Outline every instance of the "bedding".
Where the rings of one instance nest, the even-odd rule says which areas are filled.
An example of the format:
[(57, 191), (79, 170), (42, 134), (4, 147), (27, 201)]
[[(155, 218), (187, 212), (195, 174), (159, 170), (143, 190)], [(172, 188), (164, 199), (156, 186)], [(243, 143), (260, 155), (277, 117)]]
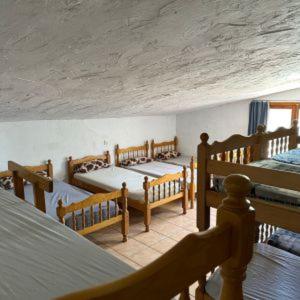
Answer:
[(177, 165), (181, 166), (185, 166), (184, 165), (188, 167), (189, 165), (190, 167), (191, 157), (192, 156), (180, 155), (179, 157), (167, 159), (168, 160), (163, 160), (157, 159), (157, 160), (165, 163)]
[[(107, 191), (113, 191), (121, 188), (123, 182), (126, 182), (126, 186), (128, 190), (128, 196), (131, 200), (135, 200), (139, 201), (144, 202), (144, 196), (145, 192), (143, 188), (143, 183), (145, 179), (145, 175), (133, 171), (125, 168), (117, 167), (112, 166), (112, 167), (95, 171), (85, 174), (80, 174), (78, 173), (74, 174), (74, 178), (75, 178), (86, 183), (91, 184), (100, 188)], [(151, 176), (147, 176), (149, 181), (157, 179)], [(177, 192), (179, 188), (177, 184), (175, 188)], [(149, 201), (151, 202), (154, 200), (150, 196)], [(163, 198), (162, 195), (163, 192), (161, 188), (161, 198)], [(172, 192), (174, 190), (172, 184)], [(142, 164), (143, 166), (149, 164)]]
[(285, 163), (296, 165), (300, 165), (300, 148), (296, 148), (298, 149), (293, 149), (283, 153), (278, 154), (271, 158), (274, 160)]
[[(300, 257), (297, 256), (290, 253), (265, 244), (256, 244), (254, 250), (254, 255), (250, 263), (247, 268), (246, 278), (243, 284), (244, 298), (246, 300), (261, 299), (259, 300), (300, 299), (300, 287), (299, 283), (300, 273)], [(218, 269), (209, 279), (206, 285), (206, 292), (214, 299), (219, 299), (220, 295), (221, 283), (222, 280)]]
[[(300, 192), (272, 186), (256, 183), (252, 183), (251, 196), (263, 199), (269, 201), (293, 206), (300, 207)], [(291, 164), (287, 163), (280, 162), (272, 159), (265, 159), (267, 160), (256, 161), (248, 164), (252, 166), (270, 169), (291, 172), (300, 173), (300, 165)], [(216, 191), (220, 192), (224, 192), (223, 185), (223, 176), (214, 176), (213, 181), (213, 186)]]
[(55, 220), (7, 191), (0, 188), (0, 299), (52, 299), (68, 293), (91, 287), (97, 284), (103, 284), (119, 278), (133, 272), (132, 268), (107, 252)]
[[(92, 194), (84, 190), (78, 188), (62, 181), (57, 180), (53, 179), (53, 192), (51, 193), (45, 192), (46, 212), (50, 216), (55, 219), (58, 220), (56, 209), (58, 205), (58, 202), (61, 198), (64, 206), (70, 205), (71, 203), (78, 202), (87, 198)], [(34, 205), (34, 201), (33, 188), (31, 184), (26, 184), (28, 185), (24, 185), (24, 193), (26, 201), (33, 205)], [(116, 210), (117, 209), (114, 202), (110, 200), (110, 215), (111, 217), (115, 216)], [(103, 220), (107, 219), (107, 215), (106, 202), (102, 204), (102, 216)], [(86, 215), (86, 225), (89, 226), (90, 219), (89, 208), (87, 208)], [(98, 206), (94, 206), (94, 211), (96, 223), (98, 220)], [(71, 222), (70, 215), (66, 215), (65, 218), (66, 225), (70, 226)], [(78, 218), (77, 223), (78, 227), (81, 228), (81, 218)], [(79, 215), (81, 215), (80, 211), (75, 212)], [(13, 192), (13, 189), (8, 191)]]
[[(155, 161), (145, 164), (132, 166), (128, 166), (127, 169), (135, 171), (148, 176), (149, 175), (155, 177), (159, 177), (168, 174), (172, 174), (180, 172), (182, 172), (183, 168), (182, 166), (175, 165), (171, 164), (167, 164), (159, 161)], [(190, 168), (187, 168), (187, 183), (190, 183), (191, 177), (190, 179), (191, 173)], [(197, 174), (194, 174), (194, 182), (196, 183)]]
[(289, 252), (298, 256), (300, 256), (300, 234), (283, 229), (277, 229), (270, 237), (267, 242), (270, 245)]

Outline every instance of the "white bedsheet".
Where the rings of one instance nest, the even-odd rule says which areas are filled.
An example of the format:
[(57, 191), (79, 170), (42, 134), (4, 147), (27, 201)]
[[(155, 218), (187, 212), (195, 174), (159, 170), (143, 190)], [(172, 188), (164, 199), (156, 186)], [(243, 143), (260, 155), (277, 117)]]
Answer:
[[(166, 174), (172, 174), (180, 172), (182, 172), (183, 168), (182, 166), (165, 163), (158, 161), (155, 161), (147, 163), (127, 167), (127, 169), (132, 170), (148, 176), (158, 177), (157, 178), (162, 176)], [(187, 168), (187, 182), (190, 183), (191, 176), (191, 172), (190, 168)], [(194, 183), (196, 183), (197, 173), (195, 169), (194, 176)]]
[[(246, 279), (243, 284), (244, 298), (246, 300), (251, 300), (255, 299), (264, 300), (277, 300), (300, 299), (300, 257), (280, 249), (264, 244), (258, 244), (255, 248), (254, 253), (254, 257), (248, 266)], [(221, 284), (221, 277), (219, 271), (216, 271), (208, 281), (206, 287), (207, 293), (214, 299), (219, 299)]]
[(65, 294), (108, 282), (131, 273), (133, 269), (98, 246), (94, 244), (35, 208), (6, 191), (0, 189), (0, 299), (51, 299)]
[(180, 166), (184, 166), (184, 165), (188, 167), (190, 166), (191, 158), (191, 156), (183, 155), (178, 156), (180, 157), (173, 158), (166, 160), (160, 160), (158, 161), (164, 162), (170, 164), (178, 165)]
[[(129, 198), (135, 200), (144, 201), (144, 193), (143, 184), (145, 175), (140, 174), (136, 172), (122, 168), (113, 166), (111, 167), (83, 174), (79, 173), (74, 174), (75, 178), (82, 181), (99, 187), (103, 189), (108, 191), (112, 191), (117, 190), (122, 188), (122, 183), (125, 182), (129, 191)], [(156, 178), (149, 176), (148, 175), (149, 181), (150, 181)]]

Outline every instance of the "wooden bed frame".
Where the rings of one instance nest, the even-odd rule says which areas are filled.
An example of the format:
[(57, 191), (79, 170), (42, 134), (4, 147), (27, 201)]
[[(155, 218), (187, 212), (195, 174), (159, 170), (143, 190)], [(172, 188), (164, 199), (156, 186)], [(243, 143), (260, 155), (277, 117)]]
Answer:
[[(65, 214), (72, 214), (72, 229), (83, 235), (87, 234), (117, 223), (121, 223), (122, 233), (124, 242), (127, 241), (129, 218), (127, 208), (127, 191), (125, 183), (121, 190), (105, 194), (98, 194), (92, 195), (81, 201), (64, 207), (60, 199), (57, 208), (57, 216), (62, 223), (65, 223)], [(34, 199), (35, 207), (46, 213), (45, 195), (45, 191), (49, 192), (53, 192), (53, 181), (52, 181), (35, 173), (41, 171), (47, 171), (47, 175), (53, 179), (53, 167), (50, 159), (47, 164), (36, 166), (27, 166), (25, 167), (10, 161), (8, 164), (9, 171), (1, 172), (0, 177), (13, 176), (15, 192), (16, 196), (26, 201), (24, 194), (24, 179), (32, 183), (34, 191)], [(99, 213), (98, 217), (101, 222), (95, 222), (94, 214), (93, 210), (95, 205), (101, 206), (102, 202), (107, 202), (107, 208), (106, 213), (107, 217), (106, 221), (102, 219), (102, 210), (99, 209)], [(116, 213), (112, 218), (110, 215), (110, 208), (108, 204), (109, 201), (114, 201), (117, 206), (117, 199), (122, 202), (122, 213)], [(85, 220), (85, 213), (88, 208), (89, 209), (91, 222), (87, 227)], [(80, 215), (82, 223), (81, 228), (77, 226), (76, 222)], [(75, 213), (80, 209), (81, 215)]]
[[(273, 132), (266, 132), (264, 126), (259, 126), (256, 134), (249, 136), (234, 135), (222, 142), (216, 142), (208, 144), (209, 136), (205, 133), (200, 135), (201, 143), (198, 147), (198, 189), (200, 192), (197, 197), (197, 226), (200, 232), (206, 230), (213, 224), (210, 224), (210, 208), (219, 208), (225, 193), (216, 191), (212, 189), (212, 175), (225, 176), (235, 173), (246, 175), (254, 182), (293, 190), (300, 191), (300, 174), (269, 169), (246, 165), (251, 162), (265, 159), (271, 156), (297, 147), (299, 141), (297, 123), (295, 121), (291, 129), (280, 128)], [(296, 232), (300, 232), (300, 209), (268, 201), (262, 199), (249, 197), (251, 204), (256, 209), (256, 223), (254, 235), (256, 242), (265, 242), (277, 227), (279, 227)], [(199, 280), (199, 287), (196, 292), (199, 299), (212, 299), (205, 293), (206, 275)]]
[[(164, 141), (159, 143), (155, 143), (153, 138), (151, 141), (151, 158), (156, 159), (157, 154), (166, 151), (173, 151), (171, 150), (177, 151), (178, 143), (178, 139), (176, 135), (173, 140), (169, 141)], [(191, 156), (191, 160), (189, 166), (189, 167), (191, 171), (191, 181), (189, 185), (188, 186), (188, 195), (190, 202), (190, 208), (194, 208), (195, 193), (195, 189), (196, 187), (194, 182), (195, 178), (195, 170), (197, 167), (197, 163), (194, 162), (194, 158), (195, 157)]]
[(111, 300), (117, 299), (134, 300), (140, 299), (149, 300), (155, 299), (160, 300), (170, 299), (181, 293), (180, 300), (189, 300), (189, 287), (201, 276), (220, 265), (222, 270), (223, 284), (221, 294), (221, 300), (243, 299), (243, 292), (242, 283), (245, 278), (246, 268), (252, 257), (255, 221), (255, 213), (245, 198), (250, 189), (250, 182), (247, 177), (238, 175), (231, 175), (225, 181), (228, 196), (217, 210), (217, 227), (200, 233), (191, 233), (171, 249), (159, 258), (147, 266), (127, 276), (116, 281), (89, 289), (70, 294), (60, 298), (65, 300), (72, 299), (88, 299)]
[[(152, 181), (148, 181), (148, 177), (146, 175), (143, 182), (144, 196), (144, 201), (139, 201), (128, 198), (128, 205), (143, 212), (145, 228), (147, 232), (150, 230), (151, 216), (151, 210), (167, 203), (178, 200), (182, 200), (183, 213), (185, 214), (187, 210), (186, 168), (185, 167), (182, 173), (172, 174), (168, 174)], [(92, 156), (87, 156), (83, 158), (74, 160), (70, 156), (68, 162), (68, 167), (69, 183), (76, 186), (91, 192), (96, 193), (100, 192), (105, 193), (110, 192), (96, 186), (84, 182), (75, 178), (74, 175), (74, 170), (77, 165), (86, 162), (97, 159), (101, 159), (106, 162), (110, 162), (110, 156), (108, 151), (104, 155)], [(172, 184), (174, 184), (179, 181), (181, 185), (181, 189), (178, 193), (172, 194), (170, 189), (168, 187)], [(158, 195), (160, 195), (160, 191), (164, 191), (164, 197), (156, 200), (151, 202), (151, 193), (153, 201), (154, 197), (158, 190)], [(145, 147), (130, 147), (130, 152), (142, 151), (146, 151), (146, 144)], [(123, 150), (119, 150), (124, 154)]]

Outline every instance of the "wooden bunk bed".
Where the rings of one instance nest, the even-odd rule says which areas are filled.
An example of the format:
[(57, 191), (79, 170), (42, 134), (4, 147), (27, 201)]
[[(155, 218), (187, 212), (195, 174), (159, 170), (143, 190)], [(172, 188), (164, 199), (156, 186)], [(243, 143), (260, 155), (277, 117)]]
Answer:
[[(194, 160), (194, 156), (189, 156), (183, 155), (178, 152), (178, 138), (175, 136), (173, 140), (160, 142), (156, 144), (153, 138), (151, 144), (151, 158), (160, 161), (164, 163), (171, 164), (182, 167), (185, 166), (189, 167), (188, 172), (190, 172), (190, 178), (188, 181), (188, 186), (189, 198), (191, 201), (191, 208), (194, 208), (194, 203), (196, 188), (197, 168), (197, 164)], [(169, 153), (173, 151), (180, 156), (176, 157), (171, 157), (168, 159), (160, 159), (158, 154), (169, 152)]]
[[(8, 247), (3, 242), (0, 246), (1, 252), (7, 260), (0, 260), (1, 272), (6, 275), (0, 285), (0, 297), (26, 297), (32, 299), (36, 298), (83, 299), (169, 299), (181, 293), (181, 299), (189, 299), (188, 288), (197, 279), (199, 275), (204, 274), (216, 266), (221, 265), (224, 282), (221, 299), (225, 300), (234, 299), (242, 299), (243, 291), (242, 284), (247, 266), (252, 257), (253, 249), (253, 235), (255, 215), (254, 211), (247, 202), (245, 196), (249, 192), (250, 182), (246, 177), (235, 175), (225, 179), (228, 186), (228, 196), (218, 210), (218, 218), (216, 227), (205, 232), (190, 234), (174, 247), (151, 264), (136, 272), (131, 268), (104, 250), (85, 239), (71, 230), (43, 214), (27, 203), (20, 200), (10, 193), (0, 189), (0, 236), (7, 238)], [(10, 162), (10, 168), (21, 187), (24, 179), (39, 187), (43, 191), (52, 189), (50, 181), (31, 172), (26, 168), (14, 163)], [(43, 201), (42, 193), (38, 193), (36, 199), (39, 203)], [(22, 189), (16, 186), (15, 194), (22, 193)], [(187, 255), (192, 263), (186, 263)], [(17, 215), (17, 222), (11, 222)], [(32, 265), (27, 263), (36, 260)], [(89, 253), (88, 257), (82, 253)], [(43, 278), (42, 284), (39, 278)]]
[[(35, 166), (30, 166), (24, 167), (14, 162), (9, 162), (8, 165), (9, 170), (0, 173), (0, 178), (13, 176), (14, 185), (16, 196), (30, 203), (40, 210), (70, 227), (74, 230), (83, 235), (87, 234), (120, 222), (123, 238), (123, 242), (127, 240), (128, 228), (129, 224), (127, 206), (127, 190), (124, 183), (122, 189), (114, 191), (108, 194), (97, 194), (93, 195), (83, 190), (81, 190), (61, 181), (53, 179), (53, 167), (50, 159), (46, 164)], [(31, 185), (25, 184), (24, 180), (20, 180), (21, 176), (30, 178), (29, 182), (35, 182)], [(118, 201), (122, 203), (122, 210), (120, 211), (118, 207)], [(40, 175), (44, 172), (47, 177)]]
[[(95, 193), (104, 192), (110, 192), (116, 188), (114, 187), (124, 181), (127, 183), (128, 193), (128, 205), (144, 213), (144, 223), (146, 231), (149, 231), (151, 220), (151, 210), (155, 208), (170, 202), (180, 200), (182, 203), (183, 212), (185, 215), (187, 208), (187, 200), (188, 202), (186, 183), (186, 168), (181, 172), (174, 174), (170, 174), (156, 178), (149, 176), (144, 176), (136, 172), (115, 166), (111, 166), (108, 168), (91, 172), (86, 174), (75, 173), (76, 168), (81, 164), (98, 159), (100, 159), (106, 162), (110, 162), (110, 156), (108, 151), (104, 155), (94, 156), (89, 156), (79, 159), (74, 160), (71, 156), (68, 161), (68, 167), (69, 183), (86, 190)], [(135, 149), (131, 151), (138, 151), (141, 149)]]
[[(297, 122), (294, 122), (293, 127), (289, 129), (281, 128), (273, 132), (266, 132), (264, 126), (259, 126), (256, 134), (249, 136), (234, 135), (222, 142), (216, 142), (208, 144), (209, 135), (205, 133), (201, 134), (201, 143), (198, 147), (198, 191), (200, 191), (197, 196), (197, 226), (200, 232), (206, 230), (213, 225), (210, 221), (210, 208), (218, 208), (220, 205), (224, 196), (224, 189), (220, 188), (219, 183), (216, 188), (215, 179), (223, 181), (223, 177), (236, 173), (248, 176), (253, 182), (249, 199), (256, 212), (256, 221), (255, 242), (265, 242), (277, 227), (283, 228), (300, 234), (300, 222), (299, 224), (300, 209), (299, 205), (294, 203), (281, 203), (256, 197), (256, 187), (261, 187), (270, 186), (274, 189), (284, 189), (283, 191), (291, 190), (296, 192), (300, 192), (300, 173), (285, 171), (265, 167), (261, 167), (264, 161), (269, 162), (272, 156), (296, 148), (299, 142)], [(263, 244), (264, 246), (274, 248), (265, 256), (272, 255), (272, 260), (276, 256), (286, 259), (282, 264), (274, 263), (276, 265), (285, 265), (299, 269), (300, 263), (299, 257), (282, 250)], [(209, 286), (206, 281), (206, 275), (199, 280), (199, 286), (197, 293), (199, 299), (212, 299), (213, 292), (208, 294), (205, 287)], [(300, 290), (290, 285), (282, 290), (287, 293), (295, 294), (299, 299)], [(268, 292), (273, 295), (283, 293), (274, 284), (270, 284)], [(280, 278), (273, 278), (272, 274), (270, 282), (280, 283)], [(281, 272), (287, 274), (293, 270), (276, 270), (277, 275)], [(266, 287), (260, 286), (260, 292), (266, 292)], [(284, 277), (280, 286), (283, 287), (283, 282), (290, 282)], [(279, 253), (275, 255), (273, 251), (281, 251), (286, 254)], [(263, 271), (272, 273), (272, 268)], [(254, 286), (251, 290), (258, 290)], [(293, 257), (286, 258), (289, 254)]]
[[(118, 144), (116, 145), (115, 150), (115, 157), (116, 165), (145, 175), (155, 177), (157, 178), (166, 175), (174, 174), (183, 172), (184, 167), (186, 168), (187, 172), (187, 180), (188, 198), (190, 201), (190, 207), (193, 208), (194, 206), (195, 192), (194, 167), (193, 159), (191, 160), (190, 167), (171, 164), (166, 164), (160, 161), (156, 161), (152, 158), (149, 158), (149, 144), (147, 140), (143, 145), (124, 148), (120, 148)], [(145, 163), (137, 163), (140, 158), (144, 159)]]

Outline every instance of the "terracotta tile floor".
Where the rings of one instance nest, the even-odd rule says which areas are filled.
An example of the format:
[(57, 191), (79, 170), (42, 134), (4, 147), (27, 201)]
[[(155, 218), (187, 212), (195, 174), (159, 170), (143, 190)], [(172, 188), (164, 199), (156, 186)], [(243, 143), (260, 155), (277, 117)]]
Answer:
[[(150, 232), (144, 232), (143, 216), (141, 212), (131, 209), (129, 210), (130, 218), (130, 223), (128, 241), (123, 243), (119, 225), (113, 226), (107, 228), (91, 234), (85, 237), (105, 249), (109, 252), (134, 268), (138, 269), (150, 263), (168, 250), (189, 233), (198, 231), (196, 227), (196, 209), (189, 209), (186, 215), (182, 214), (181, 202), (174, 202), (158, 208), (152, 211), (152, 221), (150, 227)], [(212, 224), (215, 224), (215, 211), (212, 211), (211, 216)], [(193, 297), (196, 283), (189, 291)]]

